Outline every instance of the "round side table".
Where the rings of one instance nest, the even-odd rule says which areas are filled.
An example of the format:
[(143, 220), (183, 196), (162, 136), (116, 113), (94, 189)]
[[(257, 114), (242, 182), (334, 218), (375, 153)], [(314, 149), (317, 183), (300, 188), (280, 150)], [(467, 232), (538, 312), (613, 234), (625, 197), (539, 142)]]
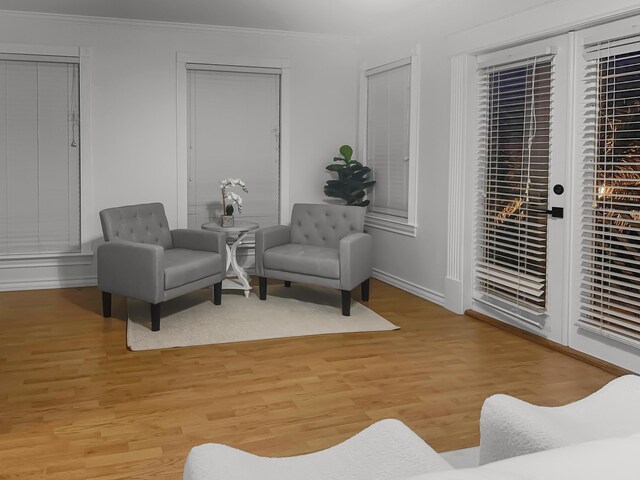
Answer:
[(226, 249), (227, 257), (226, 269), (228, 273), (230, 266), (233, 272), (233, 276), (226, 278), (223, 282), (223, 289), (230, 289), (243, 290), (245, 297), (249, 298), (249, 294), (252, 288), (250, 284), (250, 278), (247, 272), (238, 264), (236, 255), (237, 253), (237, 248), (241, 245), (243, 240), (249, 232), (257, 229), (259, 225), (247, 221), (235, 220), (233, 227), (222, 227), (218, 222), (210, 223), (205, 223), (200, 227), (204, 230), (221, 232), (225, 234), (227, 239)]

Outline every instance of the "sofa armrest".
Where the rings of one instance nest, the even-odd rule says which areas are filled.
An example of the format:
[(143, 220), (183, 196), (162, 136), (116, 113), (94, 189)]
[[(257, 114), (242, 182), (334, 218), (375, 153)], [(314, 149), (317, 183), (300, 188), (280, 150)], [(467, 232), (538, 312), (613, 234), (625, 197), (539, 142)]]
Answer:
[(343, 290), (351, 290), (372, 276), (372, 267), (373, 239), (369, 234), (363, 233), (355, 233), (345, 236), (340, 240), (339, 249), (340, 273), (340, 288)]
[(263, 255), (265, 251), (276, 246), (290, 243), (291, 237), (291, 226), (277, 225), (260, 229), (255, 232), (255, 265), (256, 273), (260, 276), (264, 276)]
[(174, 248), (182, 248), (186, 249), (219, 253), (222, 257), (222, 264), (226, 266), (226, 259), (227, 253), (226, 244), (226, 235), (221, 232), (208, 231), (191, 229), (176, 229), (171, 231), (171, 234)]
[(164, 297), (164, 249), (161, 245), (153, 244), (146, 244), (124, 241), (112, 241), (101, 245), (97, 249), (98, 288), (102, 291), (129, 297), (155, 304), (161, 302)]

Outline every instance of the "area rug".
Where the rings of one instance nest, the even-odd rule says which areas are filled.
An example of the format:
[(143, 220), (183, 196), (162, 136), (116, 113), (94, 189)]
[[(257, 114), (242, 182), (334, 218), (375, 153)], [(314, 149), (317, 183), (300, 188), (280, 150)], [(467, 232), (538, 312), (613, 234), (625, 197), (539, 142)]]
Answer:
[(160, 332), (150, 331), (150, 309), (147, 303), (129, 299), (128, 306), (127, 345), (133, 351), (160, 349), (178, 347), (326, 334), (357, 332), (389, 331), (399, 328), (365, 306), (354, 301), (351, 307), (351, 317), (341, 316), (341, 294), (338, 290), (295, 284), (290, 288), (279, 285), (270, 285), (267, 301), (260, 301), (254, 292), (247, 299), (242, 294), (224, 293), (221, 306), (212, 304), (212, 293), (210, 289), (203, 289), (163, 303)]

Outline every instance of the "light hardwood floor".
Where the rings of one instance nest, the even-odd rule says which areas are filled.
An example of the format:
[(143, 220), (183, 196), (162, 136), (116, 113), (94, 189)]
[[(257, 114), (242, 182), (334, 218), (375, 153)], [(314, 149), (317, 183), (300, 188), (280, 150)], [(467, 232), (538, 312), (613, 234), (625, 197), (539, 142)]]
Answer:
[(192, 445), (218, 441), (262, 455), (281, 456), (305, 453), (334, 445), (379, 419), (392, 417), (402, 420), (440, 452), (477, 445), (481, 402), (488, 396), (502, 391), (539, 404), (555, 405), (573, 401), (592, 392), (613, 378), (612, 374), (466, 316), (455, 315), (435, 305), (380, 282), (373, 282), (370, 307), (402, 329), (383, 333), (333, 335), (143, 352), (127, 352), (125, 340), (125, 302), (114, 296), (114, 318), (105, 320), (100, 315), (100, 294), (95, 288), (0, 293), (0, 479), (180, 479), (185, 458)]

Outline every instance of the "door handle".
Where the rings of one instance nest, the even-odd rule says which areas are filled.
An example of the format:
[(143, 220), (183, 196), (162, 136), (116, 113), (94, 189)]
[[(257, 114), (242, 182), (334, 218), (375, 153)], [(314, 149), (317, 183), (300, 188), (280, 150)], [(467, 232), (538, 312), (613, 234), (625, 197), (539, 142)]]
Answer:
[(533, 207), (529, 207), (529, 209), (538, 212), (545, 213), (550, 215), (554, 218), (563, 218), (564, 216), (564, 208), (562, 207), (552, 207), (551, 209), (547, 209), (543, 206), (541, 206), (537, 208)]
[(546, 213), (551, 215), (553, 219), (554, 218), (563, 218), (564, 214), (564, 208), (562, 207), (553, 207), (549, 210), (546, 210)]

